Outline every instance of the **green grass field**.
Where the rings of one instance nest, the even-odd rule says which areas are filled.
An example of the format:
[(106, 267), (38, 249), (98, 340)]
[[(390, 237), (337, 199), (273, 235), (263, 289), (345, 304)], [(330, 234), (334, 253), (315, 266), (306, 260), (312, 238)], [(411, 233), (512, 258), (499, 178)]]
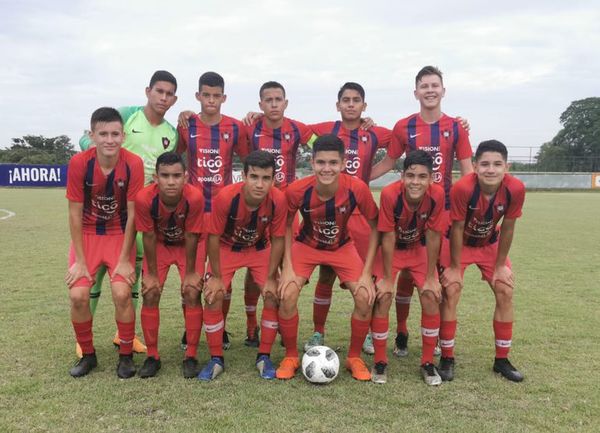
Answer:
[[(0, 432), (155, 432), (231, 431), (238, 432), (371, 432), (572, 432), (600, 430), (600, 347), (598, 340), (600, 325), (600, 232), (599, 227), (600, 195), (591, 193), (528, 193), (523, 218), (519, 221), (511, 256), (517, 278), (515, 301), (516, 318), (511, 359), (527, 376), (522, 384), (509, 383), (491, 371), (494, 353), (491, 320), (494, 298), (474, 268), (467, 271), (459, 315), (456, 379), (437, 388), (426, 387), (418, 373), (420, 343), (419, 330), (420, 309), (414, 296), (410, 322), (410, 357), (398, 360), (391, 355), (396, 319), (391, 319), (389, 381), (385, 386), (353, 381), (345, 370), (330, 386), (312, 386), (300, 376), (288, 382), (262, 381), (254, 368), (255, 350), (242, 346), (245, 333), (241, 279), (237, 279), (228, 327), (233, 334), (232, 347), (226, 354), (227, 371), (211, 384), (182, 378), (180, 368), (182, 355), (178, 345), (183, 325), (176, 280), (170, 277), (162, 299), (160, 346), (163, 368), (155, 379), (118, 380), (115, 373), (117, 355), (111, 343), (114, 332), (113, 310), (108, 289), (102, 295), (95, 322), (95, 342), (100, 366), (89, 376), (75, 381), (67, 373), (75, 359), (73, 331), (70, 324), (67, 291), (63, 283), (69, 238), (64, 190), (0, 189), (0, 206), (17, 214), (0, 222)], [(349, 338), (350, 295), (337, 288), (328, 322), (327, 345), (340, 348), (340, 359), (344, 359)], [(304, 289), (301, 304), (300, 341), (311, 333), (311, 305), (313, 285)], [(208, 357), (203, 336), (199, 359), (204, 363)], [(277, 344), (272, 357), (278, 362), (284, 353)], [(141, 366), (143, 355), (135, 355), (136, 365)]]

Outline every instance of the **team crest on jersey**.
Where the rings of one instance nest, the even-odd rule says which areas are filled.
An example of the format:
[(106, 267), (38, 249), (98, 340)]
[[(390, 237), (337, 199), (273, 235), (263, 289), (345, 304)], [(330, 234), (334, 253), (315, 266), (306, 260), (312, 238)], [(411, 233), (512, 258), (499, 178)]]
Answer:
[(450, 131), (448, 130), (444, 130), (442, 134), (445, 139), (449, 139), (450, 135)]
[(361, 139), (362, 142), (365, 143), (368, 141), (368, 137), (366, 136), (362, 136)]
[(120, 178), (117, 182), (117, 184), (119, 188), (123, 188), (125, 184), (125, 182), (121, 179)]
[(342, 206), (338, 208), (340, 209), (339, 210), (340, 214), (342, 214), (346, 213), (346, 206)]
[(180, 213), (176, 216), (180, 219), (181, 219), (185, 218), (185, 214), (184, 213)]
[(428, 215), (427, 213), (422, 213), (421, 215), (420, 213), (420, 218), (423, 220), (427, 219)]
[(287, 141), (290, 141), (291, 137), (289, 133), (285, 133), (284, 135), (284, 139)]
[(225, 140), (227, 142), (229, 140), (230, 136), (228, 132), (224, 132), (222, 135), (223, 140)]
[(503, 212), (504, 210), (504, 205), (502, 204), (498, 204), (496, 208), (498, 212)]
[(170, 139), (169, 141), (168, 137), (162, 137), (162, 144), (164, 149), (166, 150), (169, 147), (170, 143)]
[(268, 216), (262, 216), (261, 218), (261, 222), (263, 223), (267, 223), (269, 219)]

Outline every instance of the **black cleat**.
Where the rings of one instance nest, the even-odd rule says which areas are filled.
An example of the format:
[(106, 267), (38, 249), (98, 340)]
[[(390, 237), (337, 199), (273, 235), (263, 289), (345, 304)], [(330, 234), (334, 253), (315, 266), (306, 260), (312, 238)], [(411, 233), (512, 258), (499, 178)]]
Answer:
[(95, 353), (90, 354), (84, 354), (73, 367), (69, 370), (69, 374), (73, 377), (82, 377), (86, 375), (93, 369), (97, 366), (97, 359)]
[(455, 362), (453, 357), (441, 357), (437, 370), (439, 375), (443, 381), (452, 381), (454, 378), (454, 370)]
[(186, 357), (183, 362), (183, 377), (187, 379), (196, 378), (197, 375), (199, 371), (198, 366), (198, 362), (196, 358), (188, 357)]
[(395, 346), (393, 350), (393, 354), (399, 357), (405, 357), (409, 354), (407, 345), (408, 343), (408, 334), (401, 333), (397, 333), (395, 340)]
[(230, 333), (225, 330), (223, 331), (222, 346), (223, 350), (227, 350), (230, 348), (231, 344), (229, 338)]
[(515, 382), (521, 382), (524, 378), (523, 374), (518, 371), (510, 362), (507, 358), (495, 358), (493, 368), (494, 372), (499, 373), (508, 380)]
[(181, 350), (185, 351), (187, 348), (187, 334), (185, 329), (181, 339), (181, 345), (180, 343)]
[(161, 367), (161, 361), (153, 357), (147, 357), (143, 365), (139, 371), (139, 376), (142, 378), (148, 378), (156, 376)]
[(133, 354), (127, 355), (119, 355), (119, 360), (116, 371), (117, 371), (117, 376), (122, 379), (127, 379), (133, 377), (136, 373), (136, 369), (133, 360)]
[(244, 345), (248, 347), (255, 347), (255, 348), (259, 347), (260, 341), (259, 332), (259, 328), (257, 325), (253, 331), (253, 333), (248, 332), (246, 338), (244, 342)]

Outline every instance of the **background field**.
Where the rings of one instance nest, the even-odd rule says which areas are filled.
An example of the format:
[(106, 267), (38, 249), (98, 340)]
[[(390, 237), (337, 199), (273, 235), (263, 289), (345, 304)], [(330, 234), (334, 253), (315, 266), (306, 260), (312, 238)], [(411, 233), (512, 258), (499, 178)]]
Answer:
[[(0, 189), (0, 209), (7, 209), (17, 214), (0, 222), (0, 432), (85, 431), (150, 431), (321, 432), (340, 431), (534, 432), (600, 431), (600, 359), (599, 333), (600, 195), (591, 193), (528, 193), (523, 219), (519, 220), (511, 257), (517, 277), (515, 330), (511, 358), (527, 377), (521, 385), (506, 381), (493, 374), (492, 295), (473, 268), (467, 272), (459, 319), (456, 380), (436, 388), (427, 387), (418, 375), (420, 309), (415, 297), (409, 324), (411, 353), (407, 359), (390, 358), (389, 381), (385, 386), (355, 382), (344, 370), (332, 385), (319, 387), (308, 384), (302, 377), (286, 382), (260, 380), (254, 367), (255, 350), (243, 347), (244, 329), (243, 299), (238, 278), (227, 329), (233, 333), (232, 348), (226, 353), (227, 371), (214, 382), (207, 384), (181, 378), (179, 340), (183, 325), (175, 279), (165, 289), (162, 304), (160, 348), (164, 367), (155, 379), (118, 381), (115, 372), (117, 354), (110, 343), (114, 332), (113, 312), (108, 289), (104, 291), (95, 320), (95, 340), (100, 366), (88, 377), (75, 380), (66, 373), (74, 361), (74, 334), (69, 321), (67, 291), (62, 281), (66, 265), (68, 234), (64, 190)], [(350, 296), (337, 288), (328, 324), (327, 344), (339, 349), (341, 360), (346, 354), (349, 331)], [(301, 304), (301, 341), (311, 332), (312, 285), (304, 289)], [(272, 354), (276, 362), (284, 355), (278, 344)], [(208, 357), (204, 342), (200, 349), (201, 363)], [(136, 355), (136, 362), (140, 367), (144, 356)]]

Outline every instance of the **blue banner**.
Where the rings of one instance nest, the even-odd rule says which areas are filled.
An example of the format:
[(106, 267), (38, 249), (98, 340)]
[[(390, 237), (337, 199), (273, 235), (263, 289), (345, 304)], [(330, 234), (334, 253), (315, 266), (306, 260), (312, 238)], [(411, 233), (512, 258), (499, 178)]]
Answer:
[(0, 186), (25, 187), (65, 187), (67, 180), (67, 165), (39, 165), (17, 164), (0, 164)]

